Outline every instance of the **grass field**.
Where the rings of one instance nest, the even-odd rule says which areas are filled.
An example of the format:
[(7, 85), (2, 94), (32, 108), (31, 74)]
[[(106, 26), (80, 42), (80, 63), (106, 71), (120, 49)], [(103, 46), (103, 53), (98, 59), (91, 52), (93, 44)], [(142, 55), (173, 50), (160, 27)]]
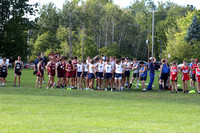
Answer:
[[(122, 92), (115, 92), (83, 91), (71, 90), (71, 91), (59, 89), (53, 89), (46, 90), (44, 86), (42, 89), (35, 89), (35, 81), (36, 77), (32, 75), (32, 70), (24, 70), (22, 76), (22, 84), (20, 88), (13, 88), (13, 70), (10, 70), (8, 75), (6, 87), (0, 87), (0, 133), (5, 132), (51, 132), (108, 132), (171, 132), (169, 133), (178, 132), (182, 133), (185, 132), (200, 132), (200, 108), (199, 103), (200, 99), (200, 95), (196, 94), (186, 94), (180, 93), (176, 94), (172, 94), (168, 91), (162, 92), (158, 91), (158, 80), (156, 77), (154, 85), (157, 85), (152, 92), (142, 93), (141, 89), (134, 89)], [(179, 82), (181, 84), (180, 79)]]

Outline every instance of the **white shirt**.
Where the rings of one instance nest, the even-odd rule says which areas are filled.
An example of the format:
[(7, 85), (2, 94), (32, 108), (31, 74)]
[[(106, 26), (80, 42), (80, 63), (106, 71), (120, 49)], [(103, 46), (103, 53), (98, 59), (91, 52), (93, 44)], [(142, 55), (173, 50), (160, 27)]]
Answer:
[(105, 64), (107, 65), (105, 65), (106, 73), (112, 73), (112, 65)]
[(123, 70), (122, 69), (121, 63), (120, 65), (116, 64), (116, 68), (115, 73), (120, 74), (122, 74)]

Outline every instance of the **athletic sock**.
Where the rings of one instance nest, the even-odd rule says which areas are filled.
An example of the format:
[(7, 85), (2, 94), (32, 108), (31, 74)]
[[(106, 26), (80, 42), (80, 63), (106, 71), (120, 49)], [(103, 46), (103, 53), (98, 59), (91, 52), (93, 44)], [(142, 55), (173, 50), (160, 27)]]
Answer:
[(139, 84), (139, 80), (137, 80), (137, 87)]

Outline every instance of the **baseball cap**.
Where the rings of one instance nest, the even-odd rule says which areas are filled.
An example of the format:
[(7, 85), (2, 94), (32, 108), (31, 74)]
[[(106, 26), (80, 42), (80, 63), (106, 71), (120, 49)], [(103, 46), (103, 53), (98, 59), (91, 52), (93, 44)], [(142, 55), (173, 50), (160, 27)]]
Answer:
[(129, 57), (126, 57), (126, 59), (129, 59)]
[(198, 62), (198, 59), (195, 59), (195, 62)]

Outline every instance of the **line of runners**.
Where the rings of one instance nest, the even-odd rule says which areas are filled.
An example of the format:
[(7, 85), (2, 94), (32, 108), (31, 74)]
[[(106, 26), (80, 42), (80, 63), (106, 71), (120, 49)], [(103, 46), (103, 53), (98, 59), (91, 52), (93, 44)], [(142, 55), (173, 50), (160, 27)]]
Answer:
[[(135, 79), (137, 80), (136, 88), (138, 88), (139, 82), (139, 78), (142, 82), (142, 91), (146, 92), (145, 82), (147, 78), (147, 67), (143, 61), (139, 62), (135, 59), (131, 63), (128, 57), (124, 58), (124, 57), (119, 60), (112, 56), (108, 59), (104, 56), (101, 57), (97, 56), (92, 59), (91, 60), (89, 56), (85, 61), (77, 60), (77, 57), (73, 57), (71, 60), (67, 61), (67, 57), (62, 56), (56, 64), (53, 57), (50, 58), (50, 60), (45, 67), (43, 61), (45, 61), (41, 58), (38, 59), (38, 62), (34, 69), (36, 70), (35, 73), (37, 76), (36, 85), (36, 89), (38, 86), (38, 82), (40, 89), (44, 78), (44, 70), (46, 70), (49, 77), (47, 85), (47, 89), (55, 87), (54, 79), (56, 75), (58, 77), (57, 84), (57, 88), (63, 88), (67, 87), (68, 91), (73, 88), (77, 88), (79, 90), (85, 89), (86, 90), (93, 90), (95, 81), (96, 81), (96, 87), (99, 91), (108, 90), (112, 91), (114, 90), (123, 92), (124, 88), (130, 89)], [(171, 87), (172, 93), (178, 92), (177, 82), (178, 78), (178, 73), (180, 73), (182, 78), (183, 86), (183, 93), (189, 93), (188, 84), (189, 79), (190, 81), (190, 85), (194, 89), (190, 91), (195, 93), (195, 81), (197, 81), (197, 90), (200, 95), (200, 64), (197, 59), (193, 60), (192, 58), (190, 65), (188, 66), (186, 61), (183, 61), (183, 64), (179, 69), (176, 62), (172, 62), (171, 67), (167, 60), (163, 59), (160, 68), (159, 82), (159, 86), (160, 90), (170, 89)], [(14, 87), (16, 87), (16, 81), (18, 76), (18, 87), (20, 87), (20, 78), (23, 68), (23, 63), (20, 56), (18, 56), (18, 60), (15, 61), (14, 68)], [(0, 66), (0, 85), (5, 86), (6, 76), (7, 78), (8, 67), (6, 64), (6, 58), (3, 58), (3, 62)], [(132, 79), (130, 79), (130, 69), (133, 73)], [(156, 60), (157, 59), (153, 58), (155, 64)], [(171, 85), (169, 84), (171, 80)]]

